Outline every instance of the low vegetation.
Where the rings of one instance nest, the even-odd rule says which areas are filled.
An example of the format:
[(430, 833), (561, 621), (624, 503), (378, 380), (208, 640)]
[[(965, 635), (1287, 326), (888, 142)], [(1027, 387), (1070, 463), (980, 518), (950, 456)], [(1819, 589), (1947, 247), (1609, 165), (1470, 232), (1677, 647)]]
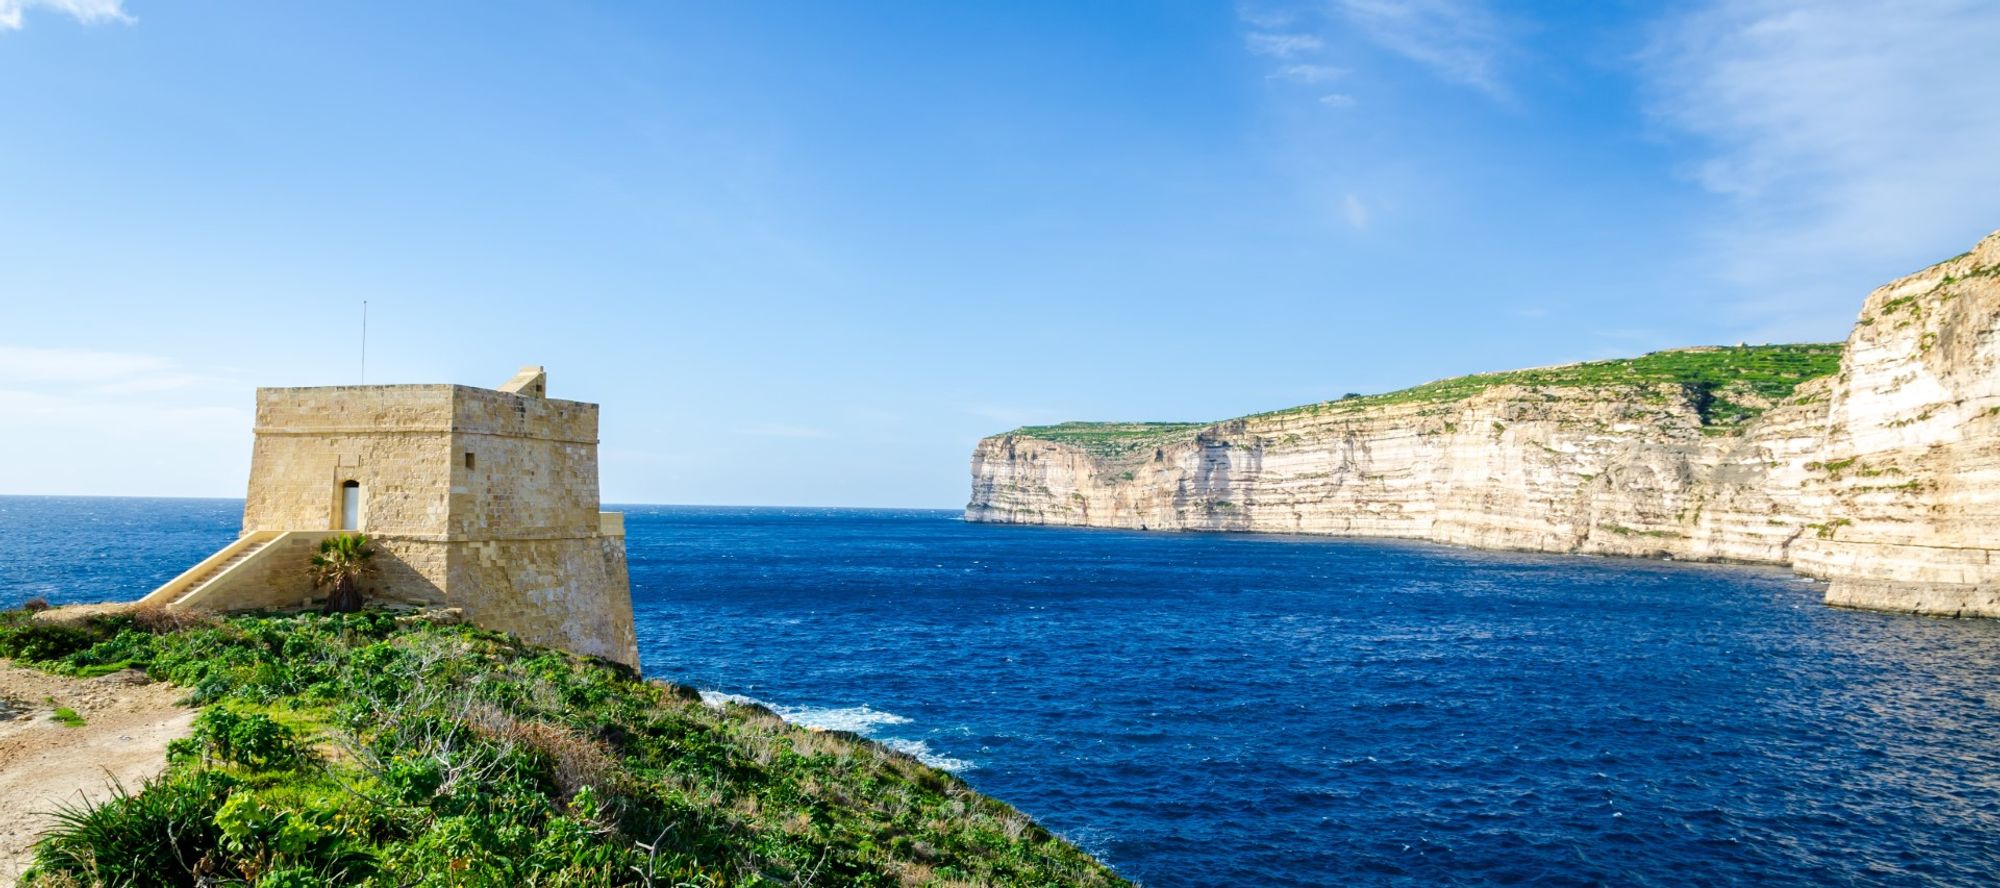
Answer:
[(1115, 457), (1148, 451), (1160, 446), (1190, 439), (1208, 424), (1171, 422), (1135, 423), (1068, 422), (1054, 425), (1021, 427), (1011, 434), (1074, 445), (1098, 456)]
[[(1533, 389), (1600, 388), (1644, 390), (1648, 398), (1684, 397), (1708, 428), (1724, 432), (1758, 416), (1774, 404), (1790, 397), (1801, 383), (1838, 372), (1842, 346), (1838, 344), (1789, 344), (1693, 348), (1656, 352), (1637, 357), (1455, 377), (1377, 395), (1346, 394), (1339, 399), (1253, 415), (1245, 419), (1276, 419), (1290, 416), (1353, 413), (1377, 407), (1401, 404), (1443, 404), (1466, 400), (1501, 385)], [(1161, 446), (1188, 441), (1211, 423), (1105, 423), (1071, 422), (1054, 425), (1022, 427), (1010, 434), (1075, 445), (1099, 457), (1134, 456)]]
[(1536, 389), (1587, 388), (1679, 388), (1689, 393), (1706, 418), (1711, 414), (1719, 422), (1738, 422), (1761, 410), (1749, 405), (1718, 403), (1727, 394), (1745, 401), (1772, 403), (1790, 396), (1801, 383), (1838, 372), (1841, 344), (1801, 344), (1690, 348), (1650, 353), (1636, 358), (1595, 361), (1450, 378), (1379, 395), (1353, 397), (1261, 415), (1270, 416), (1332, 408), (1347, 410), (1388, 404), (1453, 402), (1467, 399), (1500, 385)]
[(510, 636), (380, 611), (203, 619), (145, 613), (101, 616), (66, 625), (17, 611), (0, 614), (0, 655), (59, 673), (85, 675), (132, 666), (189, 690), (189, 703), (203, 707), (190, 737), (172, 744), (165, 774), (97, 805), (60, 810), (58, 826), (40, 842), (27, 885), (485, 886), (718, 885), (1123, 885), (1108, 869), (1003, 803), (978, 795), (957, 778), (861, 738), (792, 727), (758, 707), (708, 708), (689, 688), (641, 680), (624, 667), (524, 644)]
[(377, 571), (371, 560), (375, 553), (366, 534), (336, 534), (322, 540), (310, 562), (309, 573), (315, 587), (329, 591), (324, 607), (326, 614), (359, 611), (365, 601), (360, 581)]

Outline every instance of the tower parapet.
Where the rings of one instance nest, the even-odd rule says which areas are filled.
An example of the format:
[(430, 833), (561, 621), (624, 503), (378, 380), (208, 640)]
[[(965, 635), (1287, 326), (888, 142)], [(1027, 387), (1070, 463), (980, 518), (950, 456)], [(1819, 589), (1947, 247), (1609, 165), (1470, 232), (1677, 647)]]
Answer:
[(208, 576), (183, 576), (147, 597), (149, 602), (219, 611), (299, 605), (313, 596), (301, 553), (332, 532), (363, 532), (376, 545), (381, 572), (365, 585), (371, 595), (392, 601), (456, 607), (482, 627), (515, 632), (530, 641), (638, 665), (621, 516), (599, 512), (598, 405), (547, 398), (544, 368), (531, 365), (498, 390), (458, 385), (375, 385), (260, 389), (242, 538), (216, 557)]

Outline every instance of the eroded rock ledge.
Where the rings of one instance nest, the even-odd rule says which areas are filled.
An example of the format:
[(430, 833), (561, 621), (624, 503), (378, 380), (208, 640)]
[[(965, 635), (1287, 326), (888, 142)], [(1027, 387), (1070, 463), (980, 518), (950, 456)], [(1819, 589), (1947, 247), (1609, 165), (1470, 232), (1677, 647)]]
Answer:
[(1408, 538), (1492, 548), (1777, 563), (1829, 582), (1828, 604), (1945, 615), (2000, 615), (2000, 231), (1973, 250), (1875, 290), (1845, 344), (1688, 349), (1639, 358), (1460, 378), (1384, 395), (1356, 397), (1203, 425), (1078, 423), (1023, 429), (981, 440), (974, 453), (967, 520), (1165, 530), (1251, 531)]

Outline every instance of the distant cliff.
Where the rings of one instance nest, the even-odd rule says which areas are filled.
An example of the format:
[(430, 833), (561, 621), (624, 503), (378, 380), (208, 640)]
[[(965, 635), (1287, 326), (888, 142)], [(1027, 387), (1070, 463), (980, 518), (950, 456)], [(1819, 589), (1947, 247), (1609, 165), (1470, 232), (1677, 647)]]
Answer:
[(1684, 349), (1635, 358), (1448, 379), (1389, 394), (1354, 397), (1209, 424), (1079, 423), (1027, 428), (981, 440), (974, 453), (967, 520), (1166, 530), (1254, 531), (1408, 538), (1493, 548), (1778, 563), (1829, 582), (1829, 604), (1937, 614), (2000, 617), (2000, 232), (1971, 251), (1875, 290), (1845, 344)]

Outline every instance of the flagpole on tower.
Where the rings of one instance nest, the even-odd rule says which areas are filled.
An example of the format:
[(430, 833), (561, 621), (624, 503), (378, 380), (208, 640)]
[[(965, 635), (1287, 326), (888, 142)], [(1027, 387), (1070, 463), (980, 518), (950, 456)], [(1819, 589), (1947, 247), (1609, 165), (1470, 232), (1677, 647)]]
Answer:
[(361, 331), (360, 378), (361, 383), (365, 385), (366, 375), (366, 361), (367, 351), (366, 347), (367, 327), (367, 300), (363, 300), (362, 304)]

